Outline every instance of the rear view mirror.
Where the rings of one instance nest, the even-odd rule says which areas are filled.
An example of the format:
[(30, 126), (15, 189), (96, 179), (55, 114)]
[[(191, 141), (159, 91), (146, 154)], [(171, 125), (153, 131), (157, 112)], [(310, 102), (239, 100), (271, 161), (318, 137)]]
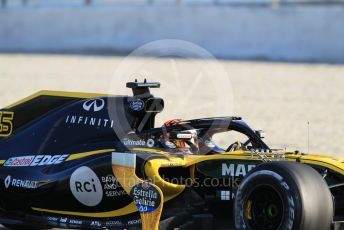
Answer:
[(265, 132), (262, 130), (258, 130), (254, 132), (262, 139), (265, 138)]
[(148, 112), (159, 113), (163, 111), (164, 107), (164, 100), (161, 98), (151, 98), (146, 101), (145, 111)]

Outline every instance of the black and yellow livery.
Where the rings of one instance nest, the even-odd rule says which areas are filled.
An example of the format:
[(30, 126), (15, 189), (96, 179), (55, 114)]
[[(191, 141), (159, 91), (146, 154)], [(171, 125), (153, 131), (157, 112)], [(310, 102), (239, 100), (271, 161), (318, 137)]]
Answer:
[[(229, 229), (234, 227), (238, 229), (311, 229), (314, 224), (323, 229), (337, 228), (344, 213), (344, 157), (335, 157), (324, 155), (312, 155), (270, 149), (262, 139), (260, 133), (253, 130), (239, 117), (221, 117), (179, 121), (162, 127), (154, 127), (155, 116), (164, 109), (164, 100), (153, 96), (148, 88), (158, 88), (160, 83), (132, 82), (126, 86), (133, 89), (134, 96), (114, 96), (108, 95), (43, 91), (31, 96), (0, 111), (0, 222), (11, 228), (22, 227), (48, 228), (109, 229), (141, 229), (140, 215), (132, 197), (126, 193), (112, 171), (112, 155), (118, 153), (136, 154), (135, 176), (157, 185), (163, 194), (164, 207), (160, 222), (160, 229)], [(237, 132), (246, 137), (246, 141), (235, 141), (222, 149), (214, 138), (218, 133)], [(143, 207), (154, 208), (151, 199), (155, 197), (147, 189), (147, 193), (141, 192), (142, 199), (137, 200)], [(320, 211), (319, 201), (313, 199), (322, 199)], [(306, 182), (308, 177), (313, 183)], [(305, 199), (305, 193), (310, 200)]]

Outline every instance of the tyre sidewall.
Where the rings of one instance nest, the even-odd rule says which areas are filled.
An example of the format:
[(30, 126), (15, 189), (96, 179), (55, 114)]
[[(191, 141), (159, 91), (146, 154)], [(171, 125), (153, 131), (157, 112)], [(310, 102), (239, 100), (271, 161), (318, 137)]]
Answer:
[(284, 210), (284, 214), (282, 218), (281, 224), (279, 229), (293, 230), (293, 226), (299, 225), (302, 219), (302, 202), (300, 202), (300, 194), (297, 186), (293, 180), (286, 175), (282, 175), (282, 173), (265, 169), (249, 173), (245, 179), (240, 185), (236, 195), (234, 206), (235, 213), (238, 213), (235, 217), (235, 225), (236, 229), (251, 229), (246, 220), (245, 216), (244, 216), (246, 212), (245, 207), (245, 203), (250, 194), (258, 187), (266, 185), (270, 187), (278, 193), (280, 197), (283, 202)]

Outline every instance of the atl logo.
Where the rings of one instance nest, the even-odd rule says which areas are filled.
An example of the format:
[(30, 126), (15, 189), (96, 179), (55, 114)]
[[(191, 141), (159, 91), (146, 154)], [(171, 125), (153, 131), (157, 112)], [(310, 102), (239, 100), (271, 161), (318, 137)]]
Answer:
[(91, 99), (84, 102), (83, 105), (84, 110), (89, 111), (97, 112), (102, 110), (104, 108), (105, 104), (105, 103), (104, 99), (97, 98), (99, 99)]
[(74, 171), (71, 176), (70, 181), (70, 188), (72, 193), (77, 200), (81, 203), (87, 206), (91, 207), (96, 206), (102, 201), (103, 195), (103, 191), (101, 183), (98, 177), (94, 171), (90, 168), (86, 166), (82, 166)]

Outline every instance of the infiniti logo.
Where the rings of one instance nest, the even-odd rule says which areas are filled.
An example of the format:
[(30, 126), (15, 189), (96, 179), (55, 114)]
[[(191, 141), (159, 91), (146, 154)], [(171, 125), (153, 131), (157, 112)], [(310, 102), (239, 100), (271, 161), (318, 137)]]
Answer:
[(86, 101), (85, 101), (83, 105), (84, 110), (88, 111), (92, 111), (97, 112), (103, 109), (105, 105), (105, 103), (104, 99), (91, 99)]

